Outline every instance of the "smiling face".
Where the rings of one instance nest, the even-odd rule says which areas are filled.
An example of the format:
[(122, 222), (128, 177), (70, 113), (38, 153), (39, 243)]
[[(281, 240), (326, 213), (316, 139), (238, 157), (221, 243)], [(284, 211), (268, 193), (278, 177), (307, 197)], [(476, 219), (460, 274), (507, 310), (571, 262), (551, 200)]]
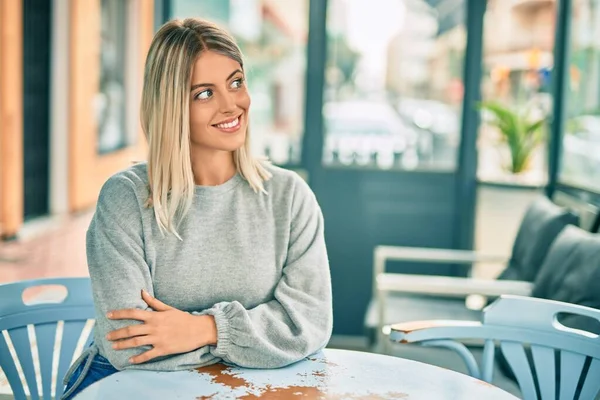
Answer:
[(232, 152), (241, 147), (245, 141), (248, 123), (248, 113), (251, 101), (246, 88), (245, 79), (242, 67), (238, 62), (226, 56), (210, 51), (205, 51), (197, 59), (193, 67), (191, 84), (189, 113), (190, 125), (190, 145), (196, 149)]

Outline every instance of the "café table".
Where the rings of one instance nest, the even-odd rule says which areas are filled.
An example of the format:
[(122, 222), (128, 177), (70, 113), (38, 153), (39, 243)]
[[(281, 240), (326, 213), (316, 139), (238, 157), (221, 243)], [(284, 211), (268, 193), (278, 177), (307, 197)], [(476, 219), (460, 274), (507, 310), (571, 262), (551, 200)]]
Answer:
[(159, 372), (140, 370), (127, 370), (116, 373), (93, 384), (76, 396), (76, 400), (108, 399), (162, 399), (218, 400), (223, 399), (318, 399), (339, 400), (350, 399), (373, 400), (381, 399), (434, 400), (456, 399), (515, 400), (514, 396), (494, 386), (466, 375), (446, 369), (402, 358), (355, 351), (327, 349), (289, 366), (277, 369), (249, 369), (219, 364), (187, 371)]

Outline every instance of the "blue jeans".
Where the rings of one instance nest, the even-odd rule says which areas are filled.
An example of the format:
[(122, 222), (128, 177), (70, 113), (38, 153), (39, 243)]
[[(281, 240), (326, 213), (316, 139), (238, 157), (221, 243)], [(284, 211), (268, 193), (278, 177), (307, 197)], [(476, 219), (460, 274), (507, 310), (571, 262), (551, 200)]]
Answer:
[[(76, 396), (80, 392), (92, 384), (106, 377), (118, 372), (107, 359), (97, 353), (90, 365), (90, 367), (83, 379), (70, 395), (62, 400), (70, 400)], [(79, 365), (70, 378), (65, 388), (64, 393), (65, 393), (72, 387), (83, 372), (86, 360), (83, 360)]]

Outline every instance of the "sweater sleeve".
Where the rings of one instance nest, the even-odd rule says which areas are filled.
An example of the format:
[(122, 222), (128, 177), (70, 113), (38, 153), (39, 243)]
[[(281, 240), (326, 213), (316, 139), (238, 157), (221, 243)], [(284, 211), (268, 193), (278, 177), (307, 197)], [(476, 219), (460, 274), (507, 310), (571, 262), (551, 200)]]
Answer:
[(225, 361), (244, 367), (255, 368), (278, 368), (298, 361), (322, 349), (329, 341), (332, 329), (332, 301), (330, 272), (324, 237), (324, 226), (322, 214), (314, 195), (306, 183), (298, 178), (294, 192), (289, 243), (286, 262), (280, 279), (274, 291), (274, 299), (247, 310), (238, 301), (218, 303), (201, 314), (214, 315), (218, 333), (218, 341), (216, 346), (211, 346), (211, 353)]
[(107, 181), (101, 190), (95, 213), (88, 229), (86, 239), (87, 260), (91, 280), (96, 313), (95, 342), (101, 352), (117, 370), (130, 369), (170, 370), (188, 369), (210, 363), (216, 357), (211, 355), (207, 346), (203, 347), (191, 352), (159, 358), (146, 363), (133, 365), (128, 361), (130, 357), (137, 355), (150, 348), (149, 346), (115, 351), (105, 336), (111, 331), (142, 322), (130, 320), (111, 320), (106, 317), (106, 313), (113, 310), (131, 308), (151, 310), (141, 297), (141, 290), (144, 289), (154, 296), (150, 270), (145, 258), (144, 246), (140, 205), (135, 194), (133, 182), (122, 176), (114, 176)]

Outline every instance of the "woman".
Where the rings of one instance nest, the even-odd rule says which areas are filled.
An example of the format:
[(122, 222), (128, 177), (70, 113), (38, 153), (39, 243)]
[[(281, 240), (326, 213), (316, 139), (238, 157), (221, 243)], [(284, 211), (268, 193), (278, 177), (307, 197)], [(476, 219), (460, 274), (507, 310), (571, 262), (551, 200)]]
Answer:
[(149, 159), (111, 177), (102, 188), (95, 213), (87, 233), (87, 256), (97, 314), (94, 343), (72, 367), (65, 379), (67, 387), (63, 398), (70, 398), (95, 381), (123, 369), (181, 370), (222, 362), (253, 368), (275, 368), (294, 363), (326, 346), (332, 327), (331, 283), (323, 230), (323, 217), (312, 191), (295, 173), (271, 166), (252, 157), (247, 133), (250, 102), (240, 50), (228, 34), (207, 21), (190, 19), (167, 22), (157, 33), (151, 45), (145, 67), (141, 112), (142, 126), (149, 144)]

